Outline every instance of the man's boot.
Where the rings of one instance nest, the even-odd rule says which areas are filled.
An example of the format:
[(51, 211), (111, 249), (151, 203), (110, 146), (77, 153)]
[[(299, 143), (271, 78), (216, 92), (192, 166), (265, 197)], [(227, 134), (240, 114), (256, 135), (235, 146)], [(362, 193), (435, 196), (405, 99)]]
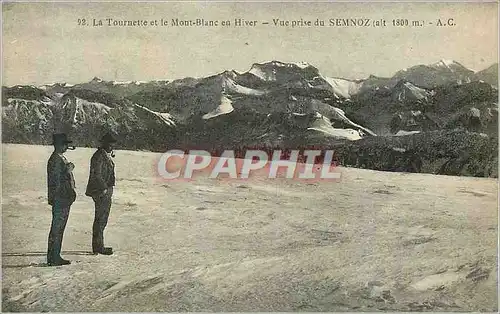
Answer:
[(103, 247), (105, 248), (97, 249), (93, 249), (93, 252), (96, 256), (97, 254), (108, 255), (112, 255), (113, 253), (113, 251), (111, 247)]
[(64, 258), (59, 257), (59, 258), (52, 259), (48, 261), (47, 265), (50, 266), (55, 266), (68, 265), (72, 263), (68, 260), (62, 259)]
[(54, 236), (49, 235), (48, 247), (47, 258), (47, 265), (50, 266), (55, 266), (68, 265), (72, 263), (68, 260), (63, 259), (60, 255), (61, 250), (62, 238), (60, 237), (54, 240)]

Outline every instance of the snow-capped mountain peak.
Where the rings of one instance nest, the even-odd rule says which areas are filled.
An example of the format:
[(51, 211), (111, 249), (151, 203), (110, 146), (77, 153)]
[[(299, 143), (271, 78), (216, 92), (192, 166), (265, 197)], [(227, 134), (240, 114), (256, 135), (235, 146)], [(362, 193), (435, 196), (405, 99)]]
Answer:
[(97, 82), (98, 83), (103, 82), (103, 79), (100, 78), (96, 76), (97, 77), (95, 77), (90, 81), (93, 82)]
[(112, 83), (111, 81), (112, 85), (127, 85), (132, 83), (132, 81), (112, 81)]
[(309, 63), (305, 62), (297, 62), (295, 63), (290, 63), (297, 66), (302, 69), (312, 66)]
[(274, 60), (270, 61), (269, 61), (258, 63), (254, 63), (252, 67), (264, 66), (281, 67), (294, 67), (294, 66), (298, 67), (302, 69), (312, 66), (312, 65), (307, 62), (303, 61), (299, 62), (285, 62)]
[(441, 60), (433, 64), (434, 66), (441, 67), (448, 67), (448, 68), (452, 65), (456, 64), (456, 62), (452, 60), (446, 59), (441, 59)]
[(461, 64), (456, 61), (448, 59), (442, 59), (437, 62), (430, 65), (428, 65), (432, 68), (437, 69), (444, 69), (448, 70), (452, 72), (456, 72), (457, 70), (462, 71), (468, 71), (475, 72), (471, 69), (467, 68)]

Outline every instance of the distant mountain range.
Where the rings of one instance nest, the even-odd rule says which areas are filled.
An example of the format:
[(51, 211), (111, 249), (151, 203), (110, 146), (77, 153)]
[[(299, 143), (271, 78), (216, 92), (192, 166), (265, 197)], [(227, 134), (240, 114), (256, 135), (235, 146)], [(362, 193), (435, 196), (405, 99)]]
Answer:
[(315, 67), (307, 63), (286, 63), (275, 61), (253, 64), (247, 72), (226, 71), (205, 78), (186, 78), (172, 81), (130, 82), (105, 81), (96, 77), (89, 82), (73, 85), (62, 83), (39, 86), (24, 86), (2, 87), (2, 142), (27, 143), (50, 143), (52, 132), (68, 132), (78, 145), (95, 146), (99, 135), (107, 129), (119, 134), (121, 148), (163, 151), (169, 147), (227, 147), (257, 145), (285, 145), (290, 146), (321, 142), (327, 143), (357, 140), (380, 136), (400, 136), (440, 130), (460, 129), (497, 136), (498, 102), (498, 64), (476, 73), (455, 61), (441, 60), (431, 65), (417, 65), (397, 72), (390, 78), (372, 76), (359, 80), (350, 80), (325, 76)]

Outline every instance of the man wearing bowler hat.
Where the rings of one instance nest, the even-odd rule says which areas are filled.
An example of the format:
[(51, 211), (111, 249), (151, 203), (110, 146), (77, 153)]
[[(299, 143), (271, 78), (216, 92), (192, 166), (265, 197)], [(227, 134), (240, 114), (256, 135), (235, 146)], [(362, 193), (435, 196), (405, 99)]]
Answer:
[(70, 261), (64, 259), (60, 256), (64, 230), (68, 219), (71, 205), (76, 200), (75, 183), (73, 175), (74, 164), (68, 161), (64, 155), (68, 148), (68, 144), (72, 143), (64, 133), (53, 134), (53, 142), (54, 150), (48, 161), (47, 167), (48, 197), (48, 204), (52, 206), (52, 222), (48, 241), (47, 264), (51, 266), (69, 265)]
[(86, 195), (92, 197), (95, 204), (95, 217), (93, 225), (92, 248), (94, 254), (98, 254), (109, 255), (113, 254), (112, 247), (104, 247), (104, 230), (107, 224), (112, 201), (113, 189), (115, 182), (115, 166), (112, 157), (114, 157), (112, 145), (117, 142), (113, 134), (108, 132), (100, 140), (101, 145), (91, 158), (90, 167), (90, 174), (86, 191)]

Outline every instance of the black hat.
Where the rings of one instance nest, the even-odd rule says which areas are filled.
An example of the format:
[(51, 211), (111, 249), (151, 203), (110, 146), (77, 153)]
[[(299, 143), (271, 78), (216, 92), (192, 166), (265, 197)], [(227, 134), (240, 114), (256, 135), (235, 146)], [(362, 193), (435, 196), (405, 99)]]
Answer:
[(72, 143), (73, 141), (68, 139), (66, 134), (64, 133), (57, 133), (52, 135), (52, 145), (61, 144), (65, 144)]
[(117, 140), (113, 134), (109, 132), (105, 134), (100, 140), (101, 143), (113, 143), (117, 142)]

